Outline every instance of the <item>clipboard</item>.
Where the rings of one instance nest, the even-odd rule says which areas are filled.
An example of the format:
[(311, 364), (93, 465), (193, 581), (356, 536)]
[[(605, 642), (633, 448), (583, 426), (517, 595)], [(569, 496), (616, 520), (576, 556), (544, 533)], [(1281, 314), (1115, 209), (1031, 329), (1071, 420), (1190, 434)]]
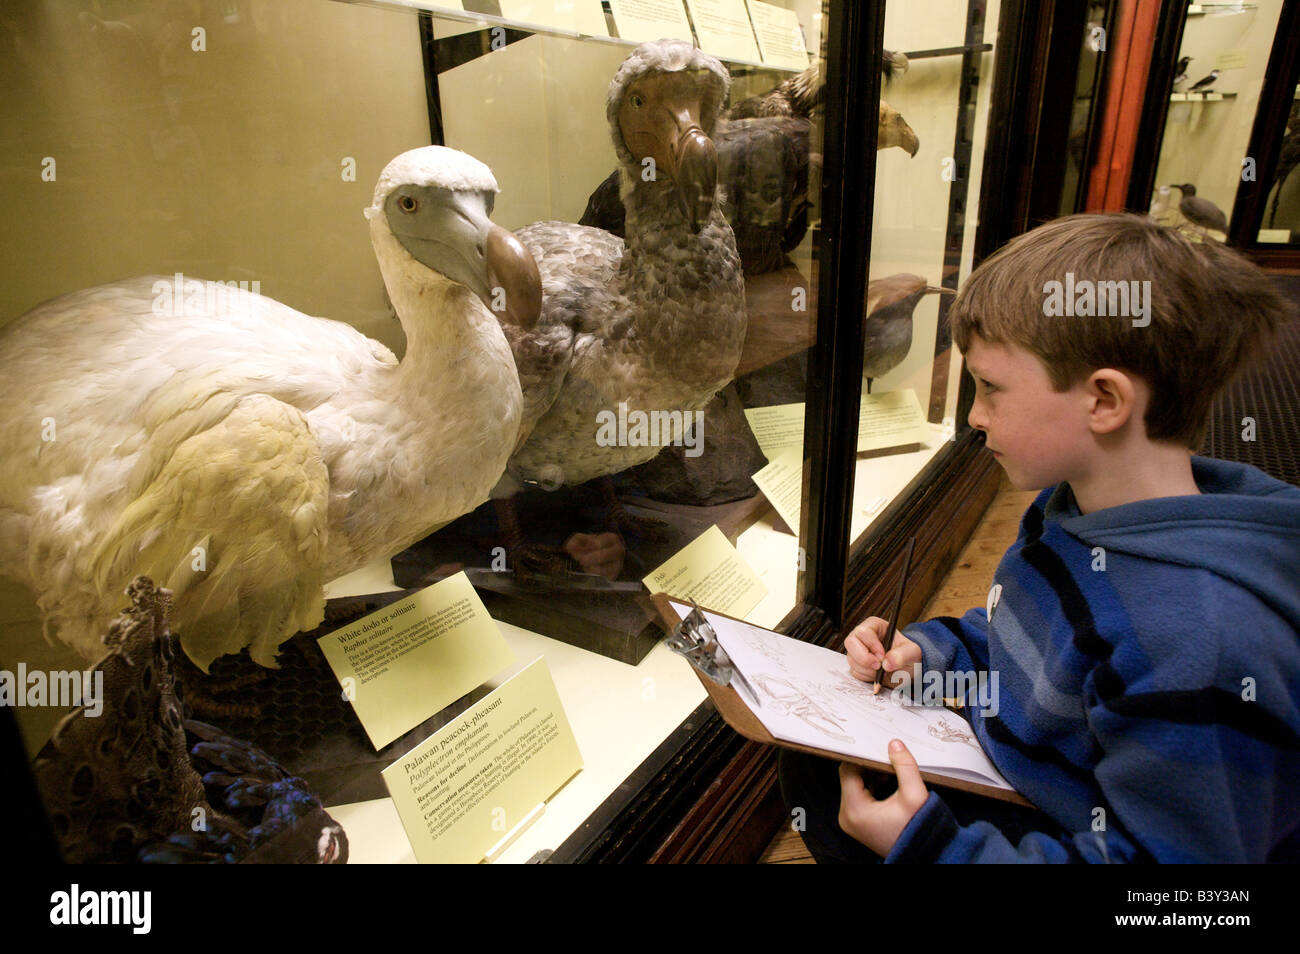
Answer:
[[(687, 658), (718, 712), (735, 731), (751, 741), (783, 748), (840, 762), (845, 762), (892, 775), (896, 774), (891, 763), (866, 759), (775, 738), (757, 717), (750, 706), (731, 684), (737, 677), (744, 678), (731, 664), (721, 646), (684, 625), (691, 618), (679, 619), (671, 604), (673, 598), (679, 603), (688, 602), (659, 592), (650, 597), (669, 630), (669, 647)], [(938, 786), (957, 789), (1032, 808), (1033, 804), (1016, 792), (922, 769), (920, 773), (924, 781)], [(710, 610), (712, 615), (742, 623), (746, 621)]]

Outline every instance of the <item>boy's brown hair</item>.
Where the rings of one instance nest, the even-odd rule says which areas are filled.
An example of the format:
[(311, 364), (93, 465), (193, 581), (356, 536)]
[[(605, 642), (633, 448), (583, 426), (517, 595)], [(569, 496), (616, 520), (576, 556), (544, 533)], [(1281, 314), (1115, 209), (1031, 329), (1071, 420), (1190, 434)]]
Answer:
[[(948, 313), (954, 341), (964, 353), (976, 333), (988, 342), (1020, 345), (1042, 360), (1054, 388), (1063, 392), (1098, 368), (1111, 367), (1140, 376), (1153, 391), (1144, 421), (1148, 439), (1175, 441), (1196, 450), (1203, 439), (1213, 399), (1248, 359), (1259, 353), (1291, 309), (1268, 278), (1252, 263), (1216, 241), (1193, 242), (1179, 232), (1132, 213), (1078, 214), (1055, 220), (1014, 239), (979, 266), (961, 288)], [(1138, 326), (1127, 316), (1083, 317), (1052, 314), (1063, 299), (1051, 282), (1066, 284), (1069, 272), (1077, 289), (1081, 283), (1149, 281), (1149, 324)]]

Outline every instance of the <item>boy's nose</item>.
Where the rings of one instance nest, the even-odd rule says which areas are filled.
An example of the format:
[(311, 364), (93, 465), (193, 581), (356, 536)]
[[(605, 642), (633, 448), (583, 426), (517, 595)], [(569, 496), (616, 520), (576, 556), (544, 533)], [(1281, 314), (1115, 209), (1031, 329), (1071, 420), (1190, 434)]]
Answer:
[(982, 406), (981, 401), (977, 398), (974, 402), (968, 414), (968, 422), (971, 427), (977, 430), (986, 431), (986, 418)]

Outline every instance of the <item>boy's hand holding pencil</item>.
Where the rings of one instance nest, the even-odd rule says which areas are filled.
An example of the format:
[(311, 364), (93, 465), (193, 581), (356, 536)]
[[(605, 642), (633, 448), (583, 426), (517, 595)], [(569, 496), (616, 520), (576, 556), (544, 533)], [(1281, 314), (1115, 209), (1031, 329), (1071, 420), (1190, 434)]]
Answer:
[(890, 688), (904, 684), (910, 679), (913, 666), (922, 660), (922, 652), (918, 645), (896, 630), (891, 647), (887, 653), (884, 648), (884, 638), (889, 629), (889, 622), (879, 617), (869, 617), (852, 630), (845, 640), (845, 650), (853, 677), (866, 682), (874, 682), (877, 671), (883, 665)]

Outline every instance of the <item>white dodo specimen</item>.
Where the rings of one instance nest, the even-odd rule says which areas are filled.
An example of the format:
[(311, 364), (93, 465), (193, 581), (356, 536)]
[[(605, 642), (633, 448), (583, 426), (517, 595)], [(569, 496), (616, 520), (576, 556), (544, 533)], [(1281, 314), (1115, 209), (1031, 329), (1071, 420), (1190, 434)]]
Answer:
[(500, 319), (531, 327), (541, 306), (537, 266), (515, 238), (489, 221), (497, 186), (489, 168), (466, 154), (443, 147), (422, 147), (397, 156), (382, 172), (366, 215), (382, 276), (408, 340), (404, 359), (343, 323), (307, 316), (267, 297), (191, 281), (172, 296), (173, 278), (138, 277), (65, 295), (28, 311), (0, 333), (0, 439), (6, 449), (0, 469), (0, 572), (33, 588), (48, 629), (90, 660), (103, 654), (98, 635), (117, 612), (127, 583), (142, 573), (174, 591), (178, 635), (189, 658), (204, 671), (216, 657), (248, 647), (255, 662), (274, 667), (277, 645), (323, 620), (323, 583), (402, 548), (484, 502), (517, 444), (523, 397)]

